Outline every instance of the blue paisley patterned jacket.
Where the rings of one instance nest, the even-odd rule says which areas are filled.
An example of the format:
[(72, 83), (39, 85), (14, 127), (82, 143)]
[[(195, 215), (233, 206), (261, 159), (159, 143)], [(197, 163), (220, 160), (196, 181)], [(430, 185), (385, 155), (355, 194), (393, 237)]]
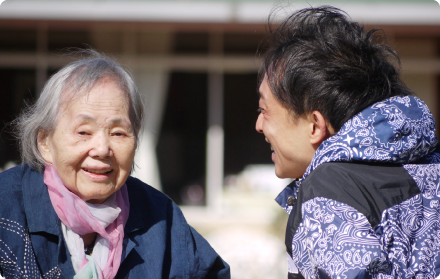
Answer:
[(276, 200), (290, 215), (286, 232), (286, 245), (288, 253), (289, 278), (336, 278), (340, 279), (359, 278), (438, 278), (440, 271), (440, 153), (436, 149), (435, 120), (425, 104), (419, 98), (408, 96), (398, 96), (376, 103), (356, 115), (343, 126), (338, 133), (323, 142), (316, 152), (302, 179), (294, 181), (283, 190)]

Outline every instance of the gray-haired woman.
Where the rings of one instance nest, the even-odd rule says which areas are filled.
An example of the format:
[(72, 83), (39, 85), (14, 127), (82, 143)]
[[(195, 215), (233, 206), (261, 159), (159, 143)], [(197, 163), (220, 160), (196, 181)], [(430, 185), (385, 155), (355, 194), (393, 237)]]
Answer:
[(142, 100), (131, 76), (118, 63), (91, 50), (92, 57), (69, 64), (50, 78), (35, 105), (31, 107), (15, 122), (20, 136), (21, 152), (24, 164), (0, 174), (0, 274), (6, 278), (201, 278), (229, 278), (229, 267), (197, 232), (187, 224), (179, 208), (163, 194), (129, 175), (132, 167), (143, 116)]

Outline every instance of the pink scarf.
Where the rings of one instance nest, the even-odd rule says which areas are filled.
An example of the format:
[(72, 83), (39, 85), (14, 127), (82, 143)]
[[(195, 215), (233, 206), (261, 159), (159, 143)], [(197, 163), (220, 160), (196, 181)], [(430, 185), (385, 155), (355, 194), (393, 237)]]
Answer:
[[(124, 234), (124, 227), (127, 221), (129, 212), (129, 204), (127, 186), (123, 185), (121, 189), (116, 192), (116, 201), (118, 206), (121, 210), (121, 212), (114, 222), (105, 228), (93, 217), (86, 203), (76, 195), (67, 189), (61, 180), (55, 167), (51, 164), (46, 164), (44, 174), (44, 183), (47, 185), (50, 198), (55, 211), (63, 224), (69, 228), (75, 233), (79, 235), (84, 235), (89, 233), (96, 232), (101, 236), (110, 242), (107, 262), (105, 266), (100, 272), (101, 277), (105, 279), (110, 279), (115, 277), (120, 266), (122, 251), (122, 246)], [(85, 257), (81, 265), (81, 269), (89, 262)]]

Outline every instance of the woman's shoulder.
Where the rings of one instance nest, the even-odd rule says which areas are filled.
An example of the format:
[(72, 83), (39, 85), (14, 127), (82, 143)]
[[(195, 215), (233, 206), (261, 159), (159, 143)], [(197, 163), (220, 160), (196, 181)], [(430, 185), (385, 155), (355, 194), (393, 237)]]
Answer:
[(29, 167), (25, 164), (23, 165), (19, 165), (4, 171), (0, 173), (0, 191), (11, 191), (20, 189), (21, 191), (21, 187), (23, 176), (25, 172)]
[(129, 232), (134, 225), (136, 228), (153, 226), (159, 222), (165, 221), (163, 225), (167, 223), (175, 223), (181, 225), (187, 226), (187, 223), (180, 209), (168, 196), (156, 189), (136, 178), (129, 177), (126, 182), (130, 205), (130, 212), (126, 230)]
[[(6, 238), (10, 241), (14, 235), (9, 233), (12, 226), (16, 232), (17, 231), (19, 239), (26, 225), (26, 219), (23, 198), (23, 192), (22, 188), (23, 180), (23, 174), (27, 166), (20, 165), (0, 173), (0, 238)], [(14, 241), (18, 241), (16, 238)]]
[(126, 184), (128, 188), (129, 195), (132, 194), (139, 195), (143, 197), (143, 198), (147, 197), (149, 198), (162, 200), (163, 202), (168, 201), (170, 201), (170, 198), (165, 194), (151, 186), (134, 177), (130, 176), (129, 176), (126, 182)]
[[(5, 214), (12, 216), (21, 215), (25, 216), (25, 204), (38, 204), (41, 200), (41, 195), (39, 195), (43, 189), (43, 174), (31, 168), (26, 163), (7, 170), (1, 173), (0, 174), (0, 216), (5, 216)], [(35, 194), (39, 198), (34, 199)]]
[(180, 278), (185, 274), (191, 278), (230, 278), (228, 265), (221, 259), (204, 238), (193, 229), (186, 221), (179, 207), (165, 194), (135, 178), (129, 177), (126, 182), (130, 201), (130, 213), (125, 229), (125, 237), (129, 242), (136, 238), (136, 245), (127, 244), (127, 247), (134, 247), (143, 263), (147, 261), (148, 265), (134, 263), (135, 259), (130, 257), (132, 270), (126, 270), (123, 262), (118, 274), (122, 276), (129, 272), (141, 274), (160, 274), (167, 278)]
[(150, 209), (160, 209), (165, 212), (165, 209), (175, 207), (174, 202), (165, 194), (160, 191), (136, 178), (130, 176), (126, 182), (131, 207), (135, 206), (138, 210), (139, 207), (147, 207)]
[(12, 202), (17, 203), (17, 199), (22, 199), (22, 191), (24, 173), (30, 168), (26, 165), (19, 165), (7, 170), (0, 173), (0, 199), (2, 202), (1, 208), (6, 208), (3, 206)]

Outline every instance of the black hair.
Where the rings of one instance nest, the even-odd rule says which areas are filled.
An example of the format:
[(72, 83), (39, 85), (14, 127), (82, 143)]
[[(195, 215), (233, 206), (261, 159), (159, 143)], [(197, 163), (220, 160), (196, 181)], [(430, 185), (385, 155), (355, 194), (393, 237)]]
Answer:
[[(344, 12), (331, 6), (323, 6), (315, 8), (308, 8), (297, 11), (281, 23), (277, 28), (269, 30), (269, 47), (264, 56), (259, 75), (261, 84), (263, 76), (267, 75), (269, 87), (278, 100), (296, 116), (301, 116), (316, 110), (320, 112), (337, 132), (344, 123), (365, 108), (376, 102), (398, 95), (414, 95), (412, 91), (404, 85), (399, 76), (400, 61), (396, 53), (389, 47), (381, 42), (385, 35), (380, 37), (377, 33), (381, 29), (373, 29), (367, 32), (363, 26), (349, 20)], [(270, 26), (271, 16), (268, 17)]]

